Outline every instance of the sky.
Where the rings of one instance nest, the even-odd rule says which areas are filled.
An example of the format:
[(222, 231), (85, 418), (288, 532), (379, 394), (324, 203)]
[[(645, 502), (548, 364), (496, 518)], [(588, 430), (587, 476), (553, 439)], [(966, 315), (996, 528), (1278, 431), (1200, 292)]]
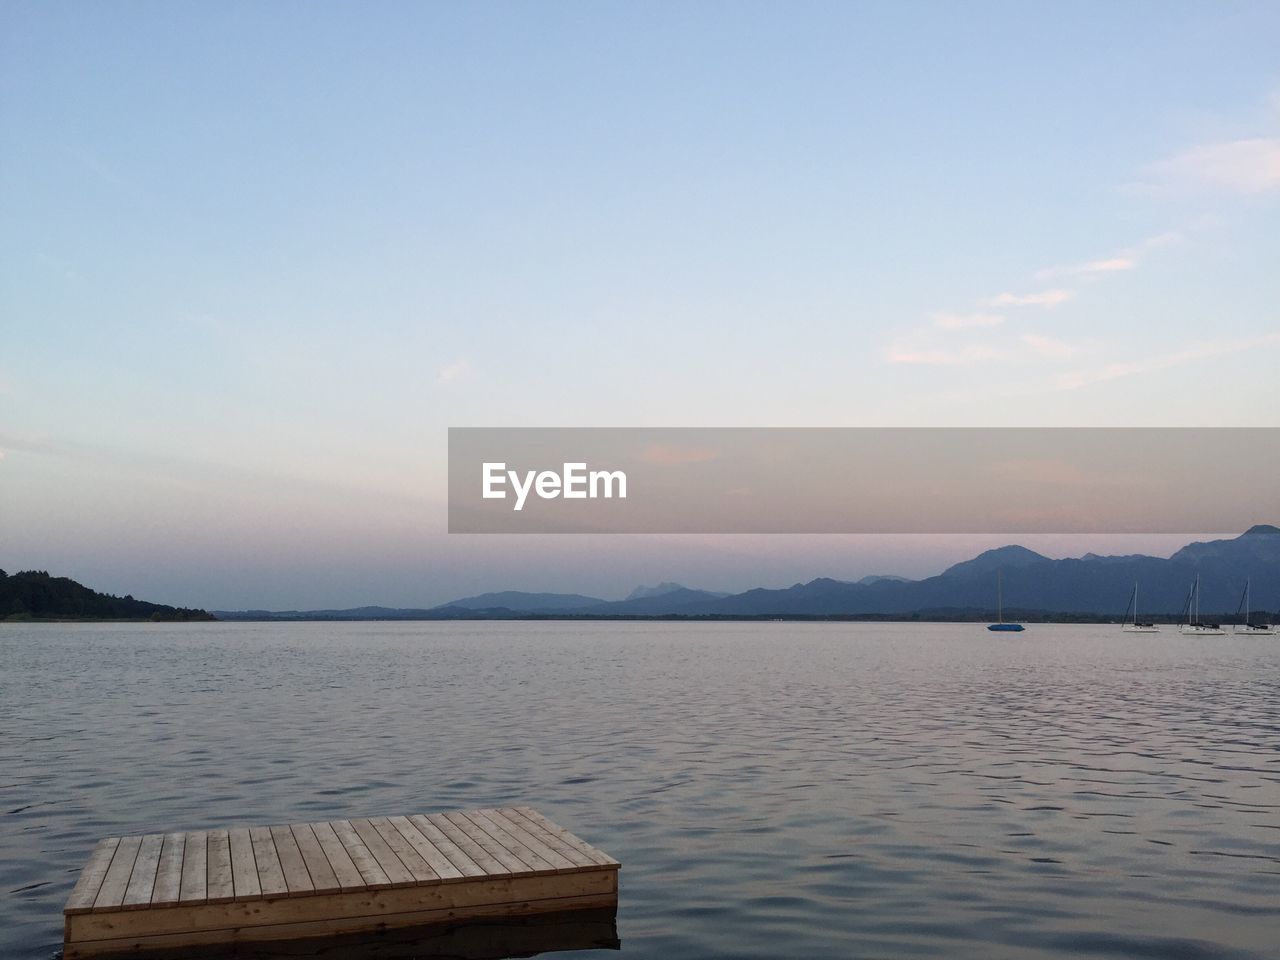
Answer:
[[(460, 426), (1280, 426), (1280, 5), (1259, 3), (77, 3), (0, 1), (0, 568), (51, 570), (109, 592), (208, 608), (426, 605), (489, 589), (558, 590), (612, 597), (663, 579), (724, 591), (870, 573), (929, 574), (1002, 538), (450, 536), (446, 532), (446, 428)], [(1023, 538), (1050, 555), (1147, 550), (1166, 556), (1187, 537)]]

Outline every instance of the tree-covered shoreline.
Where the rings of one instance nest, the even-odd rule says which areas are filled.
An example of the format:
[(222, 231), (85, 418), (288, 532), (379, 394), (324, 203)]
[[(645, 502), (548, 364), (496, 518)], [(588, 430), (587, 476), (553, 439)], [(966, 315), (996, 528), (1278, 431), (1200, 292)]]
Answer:
[(0, 621), (74, 620), (183, 622), (190, 621), (210, 621), (218, 619), (203, 609), (177, 607), (137, 600), (130, 595), (121, 597), (100, 593), (66, 577), (54, 577), (46, 571), (32, 570), (8, 574), (0, 569)]

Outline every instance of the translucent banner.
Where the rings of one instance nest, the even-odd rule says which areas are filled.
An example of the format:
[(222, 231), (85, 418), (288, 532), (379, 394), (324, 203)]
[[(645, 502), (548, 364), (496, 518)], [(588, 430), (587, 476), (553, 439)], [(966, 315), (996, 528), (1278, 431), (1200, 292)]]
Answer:
[(1280, 428), (451, 428), (449, 432), (449, 531), (455, 533), (1165, 533), (1229, 532), (1280, 520)]

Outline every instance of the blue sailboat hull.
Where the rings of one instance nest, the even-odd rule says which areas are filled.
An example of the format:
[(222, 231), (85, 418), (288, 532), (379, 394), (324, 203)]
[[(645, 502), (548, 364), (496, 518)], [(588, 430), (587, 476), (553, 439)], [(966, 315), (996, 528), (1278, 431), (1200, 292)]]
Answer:
[(1024, 630), (1023, 624), (1009, 623), (990, 624), (987, 629), (990, 631), (1011, 632), (1020, 632)]

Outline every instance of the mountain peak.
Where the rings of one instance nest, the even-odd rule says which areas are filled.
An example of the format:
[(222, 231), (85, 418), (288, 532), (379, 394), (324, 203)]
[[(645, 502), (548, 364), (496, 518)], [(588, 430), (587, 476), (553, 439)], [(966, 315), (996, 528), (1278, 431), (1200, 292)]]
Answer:
[(1267, 524), (1258, 524), (1251, 527), (1242, 534), (1241, 537), (1260, 536), (1273, 536), (1280, 535), (1280, 527)]
[(884, 582), (905, 583), (913, 582), (910, 578), (894, 575), (867, 575), (856, 582), (861, 586), (870, 586), (875, 584)]
[(654, 586), (638, 586), (627, 595), (626, 600), (632, 600), (656, 597), (688, 589), (681, 584), (673, 582), (662, 582)]
[(601, 599), (577, 594), (533, 593), (521, 591), (501, 591), (481, 594), (452, 601), (436, 608), (454, 607), (470, 610), (496, 609), (503, 608), (519, 612), (533, 612), (549, 610), (572, 610), (599, 605), (607, 602)]
[(983, 552), (973, 559), (955, 564), (944, 572), (944, 575), (957, 575), (976, 576), (992, 573), (1003, 567), (1020, 567), (1050, 562), (1049, 558), (1019, 545), (1007, 545)]
[(1233, 558), (1250, 566), (1262, 563), (1280, 563), (1280, 528), (1272, 525), (1260, 524), (1252, 527), (1236, 538), (1191, 543), (1172, 555), (1171, 559), (1183, 562), (1197, 562), (1210, 558)]

